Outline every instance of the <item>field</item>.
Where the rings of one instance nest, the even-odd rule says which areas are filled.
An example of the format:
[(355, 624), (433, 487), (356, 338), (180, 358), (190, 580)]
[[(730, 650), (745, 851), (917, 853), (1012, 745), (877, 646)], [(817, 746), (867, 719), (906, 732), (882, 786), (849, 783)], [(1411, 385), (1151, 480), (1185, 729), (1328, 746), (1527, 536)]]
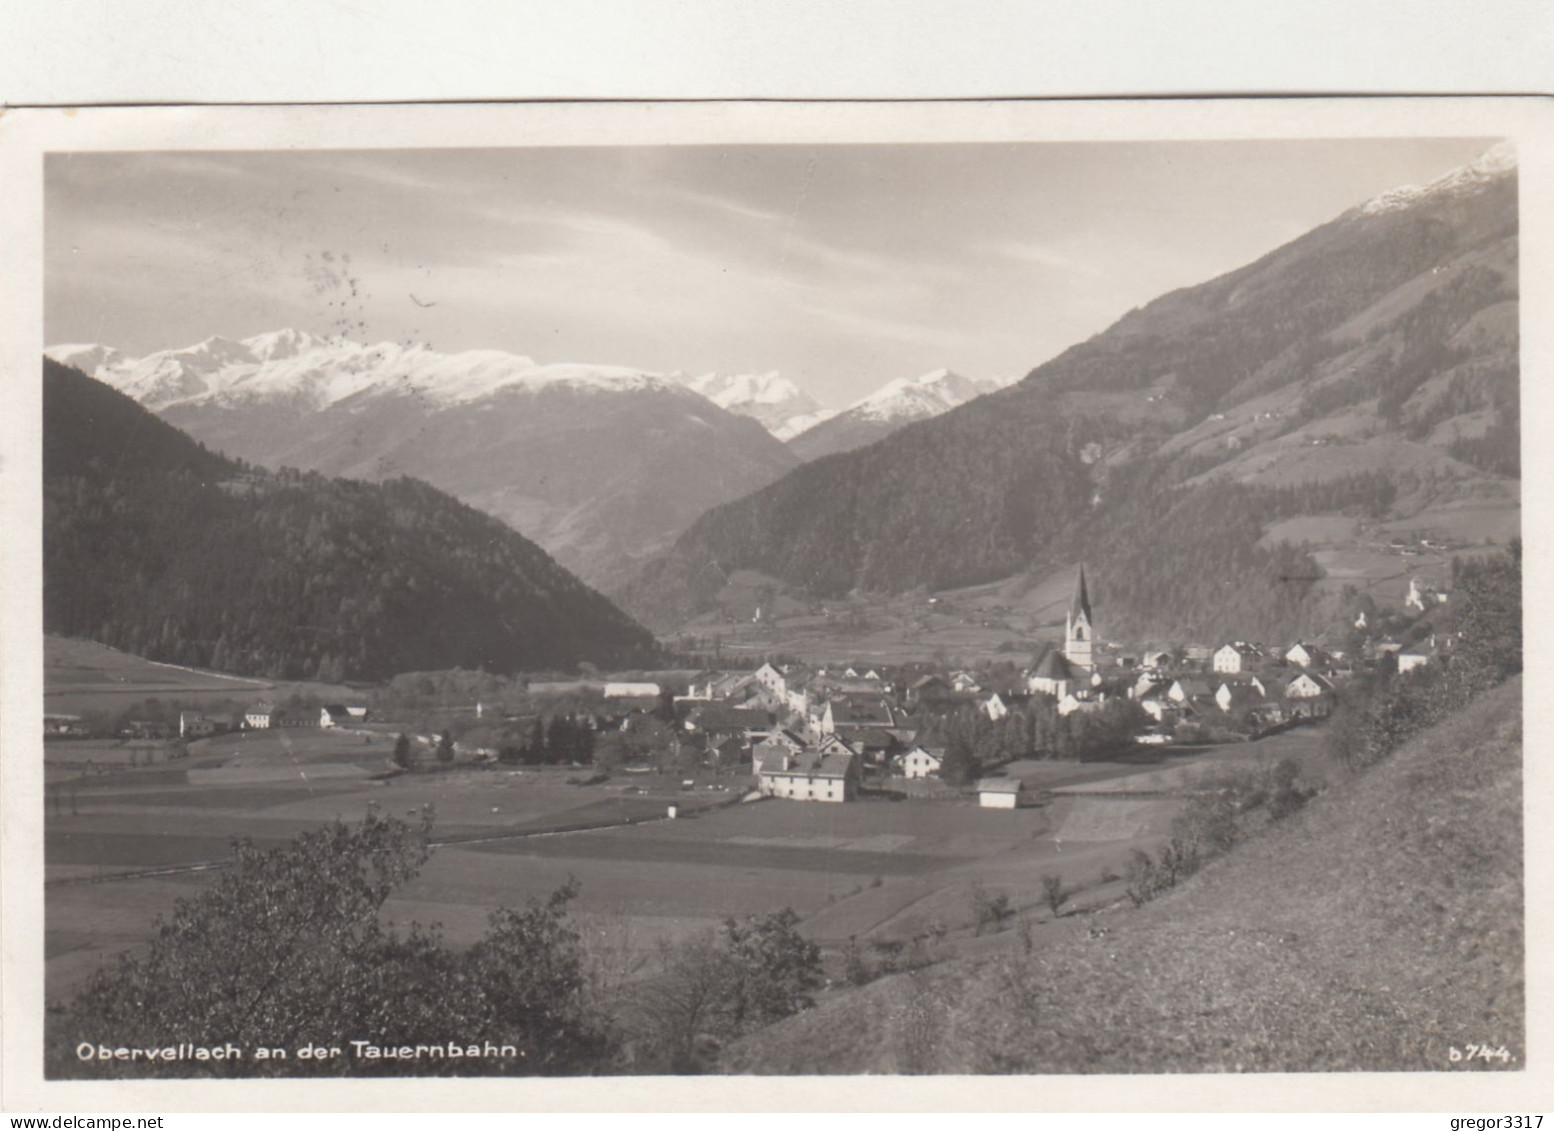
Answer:
[[(954, 961), (830, 993), (818, 1008), (753, 1034), (727, 1050), (720, 1067), (732, 1073), (1090, 1073), (1524, 1070), (1524, 999), (1521, 684), (1519, 677), (1416, 738), (1367, 774), (1338, 783), (1299, 812), (1249, 839), (1184, 883), (1136, 910), (1126, 903), (1037, 921), (1023, 938), (1013, 930), (957, 944)], [(1507, 1058), (1466, 1063), (1460, 1050), (1485, 1042), (1507, 1049)]]
[[(810, 937), (833, 949), (853, 938), (888, 943), (932, 931), (967, 933), (973, 884), (1000, 890), (1020, 909), (1039, 904), (1041, 875), (1061, 872), (1079, 902), (1105, 904), (1120, 895), (1113, 878), (1130, 848), (1157, 842), (1182, 801), (1140, 777), (1180, 767), (1269, 760), (1295, 749), (1314, 750), (1319, 731), (1291, 732), (1272, 741), (1172, 755), (1151, 749), (1141, 763), (1018, 763), (1009, 768), (1040, 791), (1041, 804), (1012, 811), (984, 810), (970, 800), (906, 801), (871, 794), (850, 805), (739, 800), (751, 786), (749, 777), (704, 777), (687, 791), (678, 779), (631, 772), (588, 786), (577, 769), (458, 766), (448, 772), (388, 776), (392, 739), (386, 734), (301, 729), (229, 735), (193, 743), (187, 760), (75, 775), (54, 784), (45, 808), (47, 993), (57, 999), (115, 953), (144, 942), (154, 917), (220, 876), (234, 836), (277, 847), (301, 831), (335, 820), (358, 821), (370, 811), (413, 821), (432, 811), (437, 849), (420, 876), (390, 899), (385, 916), (398, 925), (440, 923), (449, 941), (462, 945), (481, 937), (491, 910), (543, 898), (573, 877), (582, 885), (574, 910), (587, 935), (638, 954), (733, 916), (792, 906)], [(1127, 797), (1101, 797), (1097, 784), (1127, 792)]]
[(138, 701), (154, 697), (195, 705), (205, 702), (275, 700), (299, 691), (330, 699), (352, 697), (351, 689), (337, 685), (255, 679), (156, 663), (94, 642), (46, 635), (44, 653), (45, 713), (82, 714), (92, 711), (120, 712)]

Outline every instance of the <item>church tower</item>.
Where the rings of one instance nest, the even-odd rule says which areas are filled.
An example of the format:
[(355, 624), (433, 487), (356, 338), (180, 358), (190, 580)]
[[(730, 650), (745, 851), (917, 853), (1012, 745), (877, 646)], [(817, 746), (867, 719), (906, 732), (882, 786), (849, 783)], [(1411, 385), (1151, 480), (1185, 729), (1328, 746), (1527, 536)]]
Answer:
[(1094, 658), (1092, 650), (1094, 631), (1093, 615), (1090, 607), (1083, 565), (1080, 564), (1075, 591), (1067, 616), (1064, 655), (1074, 666), (1088, 672), (1094, 671)]

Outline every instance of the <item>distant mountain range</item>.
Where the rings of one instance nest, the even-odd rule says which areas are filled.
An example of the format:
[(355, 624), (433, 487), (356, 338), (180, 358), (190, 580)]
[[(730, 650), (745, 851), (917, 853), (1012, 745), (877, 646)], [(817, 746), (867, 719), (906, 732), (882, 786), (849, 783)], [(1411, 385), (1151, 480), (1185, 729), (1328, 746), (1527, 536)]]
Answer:
[[(1385, 193), (1234, 272), (1160, 297), (999, 392), (981, 396), (854, 451), (811, 460), (768, 487), (706, 513), (620, 595), (630, 609), (659, 626), (677, 626), (715, 605), (718, 589), (736, 570), (754, 570), (808, 596), (953, 587), (1092, 563), (1102, 631), (1184, 636), (1289, 634), (1330, 618), (1347, 576), (1361, 578), (1365, 568), (1341, 557), (1383, 527), (1442, 532), (1461, 543), (1507, 538), (1519, 528), (1518, 215), (1514, 159), (1498, 149), (1431, 185)], [(1311, 517), (1330, 516), (1313, 546)], [(799, 437), (823, 438), (820, 424)]]
[(1001, 387), (999, 382), (973, 380), (940, 368), (915, 378), (897, 378), (843, 409), (825, 408), (789, 380), (776, 373), (728, 376), (715, 374), (677, 380), (728, 411), (756, 419), (803, 461), (865, 446), (907, 424), (936, 416), (973, 398)]
[(726, 411), (677, 381), (625, 367), (540, 363), (524, 356), (489, 350), (442, 354), (419, 346), (367, 345), (286, 330), (237, 341), (213, 338), (191, 347), (131, 359), (101, 346), (60, 346), (47, 351), (55, 360), (84, 369), (212, 448), (273, 469), (283, 466), (372, 481), (412, 474), (513, 525), (591, 584), (608, 585), (668, 542), (705, 509), (766, 485), (797, 464), (797, 457), (753, 420)]
[(503, 671), (570, 668), (584, 660), (607, 664), (644, 662), (655, 654), (651, 635), (512, 529), (420, 481), (403, 477), (376, 484), (328, 478), (314, 473), (264, 471), (217, 455), (102, 382), (46, 358), (44, 365), (44, 620), (46, 632), (87, 638), (157, 660), (275, 678), (374, 679), (404, 671), (464, 667)]
[(409, 473), (497, 516), (536, 541), (590, 583), (613, 588), (706, 510), (765, 486), (805, 459), (866, 444), (904, 424), (937, 414), (990, 387), (941, 371), (889, 384), (845, 411), (828, 410), (779, 373), (668, 377), (619, 365), (539, 364), (525, 356), (486, 349), (450, 354), (394, 343), (370, 345), (288, 329), (239, 340), (214, 337), (191, 346), (132, 358), (104, 345), (59, 345), (46, 355), (111, 385), (214, 449), (271, 468), (288, 467), (371, 480)]

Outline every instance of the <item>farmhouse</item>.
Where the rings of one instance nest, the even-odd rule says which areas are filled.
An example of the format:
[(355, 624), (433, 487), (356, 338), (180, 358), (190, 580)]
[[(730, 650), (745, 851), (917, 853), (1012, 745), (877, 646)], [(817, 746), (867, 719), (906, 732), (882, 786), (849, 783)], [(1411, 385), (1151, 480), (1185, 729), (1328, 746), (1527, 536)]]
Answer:
[(728, 737), (718, 742), (709, 736), (706, 754), (708, 762), (719, 770), (740, 770), (751, 762), (751, 748), (747, 742), (737, 737)]
[(1331, 683), (1322, 676), (1306, 671), (1302, 671), (1293, 677), (1284, 686), (1284, 696), (1293, 699), (1315, 699), (1332, 694), (1333, 688)]
[(318, 725), (322, 728), (328, 728), (347, 724), (352, 720), (345, 705), (333, 704), (321, 707)]
[(244, 713), (244, 726), (249, 729), (268, 729), (278, 723), (279, 710), (272, 704), (267, 702), (260, 702), (250, 706)]
[(921, 779), (938, 774), (942, 767), (945, 755), (945, 749), (941, 747), (931, 747), (915, 746), (901, 758), (902, 775), (908, 779)]
[(920, 677), (908, 687), (907, 694), (909, 704), (926, 706), (946, 703), (955, 700), (955, 692), (949, 681), (938, 675), (928, 674)]
[(1003, 697), (996, 691), (989, 691), (979, 695), (977, 700), (978, 708), (992, 721), (997, 721), (1009, 715), (1009, 708)]
[(196, 738), (205, 737), (215, 734), (220, 728), (216, 720), (210, 718), (202, 713), (185, 711), (180, 713), (179, 735), (186, 738)]
[(830, 734), (847, 727), (871, 727), (885, 729), (895, 726), (899, 720), (888, 699), (881, 698), (842, 697), (829, 701), (820, 716), (817, 728), (821, 734)]
[(1332, 658), (1326, 651), (1314, 645), (1298, 641), (1285, 652), (1284, 658), (1289, 662), (1296, 664), (1303, 668), (1325, 667), (1331, 664)]
[(605, 682), (603, 696), (608, 699), (633, 698), (647, 698), (656, 699), (661, 693), (660, 685), (655, 682)]
[(785, 754), (769, 762), (763, 762), (758, 771), (759, 791), (764, 796), (840, 803), (856, 799), (860, 772), (857, 758), (849, 753), (806, 750), (796, 754)]
[(1165, 674), (1155, 671), (1145, 671), (1138, 678), (1131, 687), (1129, 694), (1133, 699), (1142, 699), (1152, 691), (1159, 689), (1162, 693), (1171, 681)]
[(964, 693), (974, 693), (982, 690), (977, 678), (973, 673), (963, 670), (959, 670), (949, 675), (950, 685), (955, 692)]
[(1185, 703), (1170, 699), (1165, 684), (1156, 684), (1134, 698), (1141, 709), (1158, 724), (1173, 724), (1192, 713), (1192, 708)]
[(1099, 710), (1105, 703), (1107, 696), (1105, 692), (1094, 693), (1091, 688), (1082, 687), (1067, 692), (1058, 702), (1058, 713), (1061, 718), (1077, 712), (1093, 712)]
[(90, 729), (85, 723), (82, 716), (70, 714), (45, 714), (43, 718), (45, 737), (89, 737)]
[(1184, 704), (1210, 697), (1213, 693), (1213, 689), (1205, 678), (1189, 676), (1177, 679), (1170, 686), (1167, 691), (1168, 698), (1177, 703)]
[(689, 701), (718, 701), (731, 699), (754, 683), (753, 674), (745, 672), (704, 672), (692, 680), (685, 695), (676, 697), (676, 702)]
[(1410, 582), (1409, 590), (1404, 602), (1405, 607), (1423, 612), (1427, 606), (1440, 603), (1445, 603), (1448, 599), (1448, 595), (1422, 582), (1419, 577), (1413, 577)]
[(771, 724), (770, 716), (767, 712), (718, 704), (712, 704), (695, 708), (687, 714), (682, 725), (687, 733), (712, 735), (718, 737), (733, 736), (748, 737), (754, 732), (767, 730)]
[(900, 743), (890, 729), (868, 726), (844, 726), (838, 727), (831, 737), (844, 741), (848, 748), (861, 755), (871, 764), (884, 764), (891, 753), (900, 748)]
[(802, 752), (806, 747), (804, 740), (786, 729), (779, 729), (772, 732), (764, 739), (756, 743), (752, 748), (753, 772), (759, 774), (766, 763), (775, 762)]
[(1250, 683), (1226, 683), (1221, 683), (1214, 697), (1223, 712), (1234, 715), (1239, 714), (1263, 705), (1266, 697), (1258, 687)]
[(1262, 658), (1262, 652), (1253, 645), (1239, 640), (1224, 645), (1213, 654), (1213, 672), (1227, 674), (1239, 673), (1248, 670)]
[(863, 754), (863, 745), (855, 739), (834, 733), (829, 735), (822, 736), (816, 745), (816, 749), (824, 753), (841, 752), (857, 755)]
[(977, 785), (979, 803), (982, 807), (1010, 809), (1018, 808), (1024, 797), (1024, 782), (1018, 779), (997, 778), (980, 780)]

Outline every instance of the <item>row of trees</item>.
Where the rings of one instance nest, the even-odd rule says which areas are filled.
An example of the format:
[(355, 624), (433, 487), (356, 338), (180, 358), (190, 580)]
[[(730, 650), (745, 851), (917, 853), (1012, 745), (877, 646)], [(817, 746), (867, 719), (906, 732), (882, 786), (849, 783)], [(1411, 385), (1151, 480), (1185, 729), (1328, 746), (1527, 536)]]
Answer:
[[(658, 965), (631, 969), (628, 979), (604, 974), (569, 911), (579, 887), (571, 881), (544, 900), (492, 912), (485, 937), (464, 950), (447, 945), (437, 928), (389, 929), (381, 921), (384, 902), (419, 872), (429, 856), (430, 815), (419, 827), (377, 817), (302, 834), (287, 848), (265, 850), (237, 843), (235, 864), (212, 889), (179, 902), (145, 949), (97, 972), (71, 1002), (50, 1007), (46, 1035), (47, 1074), (52, 1078), (142, 1078), (150, 1076), (463, 1075), (567, 1075), (625, 1071), (695, 1071), (710, 1045), (806, 1008), (822, 980), (818, 949), (797, 933), (797, 917), (789, 910), (725, 922), (718, 930), (675, 947), (661, 947)], [(117, 1047), (239, 1046), (243, 1056), (216, 1060), (84, 1060), (76, 1050), (104, 1040)], [(353, 1054), (353, 1040), (381, 1047), (471, 1045), (511, 1048), (511, 1055), (368, 1060)], [(302, 1048), (340, 1049), (340, 1055), (301, 1057)]]
[(1095, 710), (1059, 715), (1056, 702), (1051, 696), (1035, 696), (1011, 708), (1006, 716), (994, 722), (978, 709), (967, 707), (926, 717), (916, 739), (922, 745), (944, 747), (945, 757), (939, 776), (951, 785), (964, 785), (976, 779), (985, 767), (1025, 757), (1086, 760), (1132, 744), (1132, 738), (1149, 720), (1138, 704), (1124, 698), (1112, 698)]

